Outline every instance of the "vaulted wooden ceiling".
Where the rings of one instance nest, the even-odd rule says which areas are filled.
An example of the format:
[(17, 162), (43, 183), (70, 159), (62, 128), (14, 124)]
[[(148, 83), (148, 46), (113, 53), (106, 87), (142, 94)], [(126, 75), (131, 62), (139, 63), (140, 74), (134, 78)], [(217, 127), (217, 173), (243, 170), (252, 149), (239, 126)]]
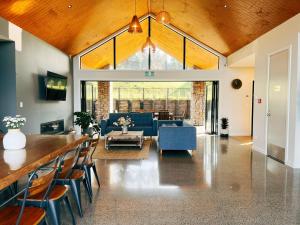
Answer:
[[(12, 22), (65, 52), (70, 55), (75, 55), (98, 41), (103, 39), (129, 23), (134, 12), (134, 0), (34, 0), (6, 0), (0, 2), (0, 16)], [(165, 10), (169, 12), (171, 16), (173, 25), (188, 34), (226, 56), (237, 50), (278, 25), (300, 12), (300, 0), (165, 0)], [(140, 16), (147, 14), (147, 0), (137, 0), (137, 15)], [(151, 12), (156, 15), (162, 8), (162, 0), (151, 0)]]

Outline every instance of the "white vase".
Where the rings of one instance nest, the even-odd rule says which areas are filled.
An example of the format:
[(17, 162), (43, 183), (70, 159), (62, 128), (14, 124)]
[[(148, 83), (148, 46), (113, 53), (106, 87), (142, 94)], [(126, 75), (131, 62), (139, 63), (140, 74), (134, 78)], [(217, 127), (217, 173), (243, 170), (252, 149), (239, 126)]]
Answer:
[(122, 126), (122, 132), (123, 134), (127, 134), (128, 132), (128, 127), (126, 126)]
[(21, 129), (8, 129), (8, 132), (4, 135), (3, 140), (3, 145), (5, 149), (10, 150), (14, 150), (21, 149), (25, 148), (26, 142), (26, 136), (19, 130)]
[(3, 153), (4, 160), (9, 166), (10, 170), (16, 170), (21, 168), (26, 159), (26, 151), (25, 149), (13, 150), (9, 149), (11, 150), (4, 150), (4, 155)]

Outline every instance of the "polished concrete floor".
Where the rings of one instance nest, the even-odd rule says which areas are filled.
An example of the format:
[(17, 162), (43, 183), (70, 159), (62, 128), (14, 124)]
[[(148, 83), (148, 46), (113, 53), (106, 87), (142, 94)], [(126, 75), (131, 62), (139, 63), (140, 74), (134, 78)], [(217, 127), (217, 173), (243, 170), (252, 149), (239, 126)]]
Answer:
[[(247, 138), (232, 138), (225, 140), (215, 136), (199, 136), (197, 149), (192, 156), (186, 151), (175, 152), (165, 151), (162, 156), (157, 152), (156, 141), (153, 141), (149, 158), (145, 160), (97, 160), (97, 167), (101, 177), (101, 189), (97, 188), (95, 181), (93, 181), (94, 193), (93, 204), (89, 203), (87, 197), (83, 195), (84, 218), (77, 217), (77, 224), (121, 225), (185, 225), (210, 224), (214, 225), (253, 224), (283, 225), (300, 224), (300, 171), (291, 169), (277, 162), (251, 150), (251, 140)], [(68, 214), (64, 214), (64, 224), (70, 224)]]

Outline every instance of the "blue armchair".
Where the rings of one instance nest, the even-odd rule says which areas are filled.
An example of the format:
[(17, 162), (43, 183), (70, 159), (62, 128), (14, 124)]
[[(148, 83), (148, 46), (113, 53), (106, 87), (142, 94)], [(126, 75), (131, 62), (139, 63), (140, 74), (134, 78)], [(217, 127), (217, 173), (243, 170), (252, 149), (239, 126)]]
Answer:
[(190, 125), (189, 124), (182, 121), (164, 121), (160, 120), (158, 123), (159, 129), (158, 131), (159, 137), (158, 136), (159, 148), (162, 150), (196, 150), (197, 144), (196, 129), (194, 126)]
[(108, 133), (113, 130), (121, 130), (121, 127), (115, 126), (113, 123), (117, 121), (120, 117), (125, 117), (129, 116), (132, 120), (134, 122), (134, 126), (127, 129), (130, 131), (138, 131), (143, 130), (144, 132), (144, 136), (157, 136), (157, 129), (158, 125), (157, 124), (157, 120), (153, 119), (153, 117), (152, 113), (137, 113), (134, 112), (130, 113), (111, 113), (109, 114), (109, 118), (106, 120), (101, 120), (100, 126), (101, 128), (101, 135), (104, 135)]

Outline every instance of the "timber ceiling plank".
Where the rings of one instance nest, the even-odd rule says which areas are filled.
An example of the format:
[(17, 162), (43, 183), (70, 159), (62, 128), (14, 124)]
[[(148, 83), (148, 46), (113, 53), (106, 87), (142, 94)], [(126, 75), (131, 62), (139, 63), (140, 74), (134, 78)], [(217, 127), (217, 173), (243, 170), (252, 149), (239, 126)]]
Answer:
[[(101, 40), (127, 25), (130, 21), (134, 13), (134, 0), (26, 0), (2, 0), (0, 3), (0, 16), (10, 21), (61, 50), (70, 55), (75, 55), (97, 42)], [(258, 37), (292, 17), (300, 12), (300, 0), (182, 0), (165, 0), (165, 10), (169, 12), (172, 18), (171, 24), (224, 55), (228, 55), (249, 43)], [(137, 0), (137, 17), (147, 14), (147, 0)], [(151, 0), (151, 12), (157, 14), (162, 8), (162, 0)], [(72, 4), (71, 8), (67, 7)]]
[[(171, 16), (171, 23), (176, 27), (219, 52), (226, 56), (230, 54), (249, 43), (268, 31), (294, 16), (300, 12), (300, 0), (175, 0), (165, 0), (165, 10), (169, 12)], [(156, 15), (162, 8), (162, 0), (151, 0), (151, 11)]]
[[(75, 55), (118, 30), (127, 25), (130, 21), (134, 13), (134, 0), (45, 0), (6, 0), (0, 2), (0, 16), (14, 23), (29, 32), (58, 48), (70, 55)], [(137, 16), (139, 17), (147, 13), (147, 0), (137, 0)], [(67, 7), (71, 4), (71, 8)]]

